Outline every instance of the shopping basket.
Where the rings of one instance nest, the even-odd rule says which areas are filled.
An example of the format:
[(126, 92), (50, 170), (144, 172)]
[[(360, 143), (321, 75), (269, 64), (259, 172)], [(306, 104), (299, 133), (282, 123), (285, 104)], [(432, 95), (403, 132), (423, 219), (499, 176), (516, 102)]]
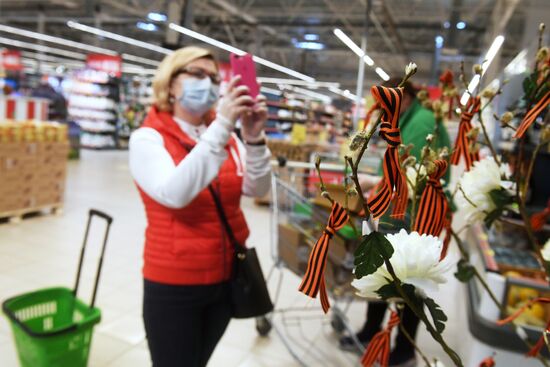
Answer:
[[(43, 289), (13, 297), (3, 302), (2, 308), (11, 325), (20, 362), (22, 367), (79, 367), (87, 365), (94, 324), (99, 323), (101, 316), (100, 310), (94, 306), (103, 260), (106, 244), (112, 220), (110, 216), (97, 210), (90, 209), (80, 256), (75, 285), (73, 290), (61, 287)], [(77, 297), (82, 267), (91, 222), (94, 215), (105, 219), (107, 223), (98, 266), (90, 306), (87, 305)]]

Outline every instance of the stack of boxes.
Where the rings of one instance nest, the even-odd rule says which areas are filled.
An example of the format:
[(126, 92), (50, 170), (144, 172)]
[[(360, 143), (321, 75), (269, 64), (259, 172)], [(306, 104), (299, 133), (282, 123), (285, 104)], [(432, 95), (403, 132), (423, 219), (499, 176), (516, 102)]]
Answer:
[(40, 210), (46, 207), (60, 207), (63, 201), (69, 146), (66, 125), (54, 123), (21, 122), (1, 122), (0, 127), (0, 218)]

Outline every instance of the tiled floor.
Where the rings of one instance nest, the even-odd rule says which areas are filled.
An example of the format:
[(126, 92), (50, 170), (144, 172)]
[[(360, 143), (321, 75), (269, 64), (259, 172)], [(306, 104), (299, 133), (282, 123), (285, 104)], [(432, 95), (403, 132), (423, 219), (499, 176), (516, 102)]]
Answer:
[[(96, 304), (102, 309), (102, 321), (95, 329), (89, 366), (138, 367), (151, 365), (141, 318), (142, 283), (140, 269), (145, 218), (139, 198), (131, 180), (126, 162), (127, 154), (123, 152), (94, 152), (84, 151), (80, 161), (70, 163), (65, 208), (63, 214), (25, 219), (19, 224), (0, 224), (0, 300), (28, 291), (54, 285), (72, 286), (88, 208), (97, 208), (105, 211), (115, 218), (109, 242)], [(274, 320), (281, 334), (285, 337), (308, 366), (358, 366), (358, 359), (356, 355), (339, 351), (337, 347), (337, 336), (332, 330), (328, 319), (322, 317), (319, 304), (308, 300), (296, 291), (300, 279), (285, 270), (279, 306), (309, 307), (309, 310), (296, 313), (276, 313)], [(273, 329), (268, 337), (259, 337), (253, 320), (233, 320), (211, 359), (209, 366), (239, 367), (268, 366), (300, 366), (289, 353), (277, 331)], [(463, 288), (451, 277), (450, 282), (436, 298), (450, 317), (445, 334), (451, 347), (461, 343), (462, 328), (466, 325), (462, 309)], [(252, 233), (249, 242), (257, 247), (264, 271), (268, 271), (273, 263), (269, 252), (269, 209), (255, 207), (247, 198), (243, 203)], [(17, 366), (16, 353), (6, 318), (0, 317), (0, 367)], [(97, 246), (91, 246), (84, 271), (82, 286), (79, 293), (84, 300), (89, 299), (95, 268)], [(442, 352), (421, 327), (417, 340), (431, 356), (441, 356)], [(364, 302), (353, 302), (347, 314), (354, 328), (359, 327), (364, 316)], [(98, 224), (93, 226), (90, 244), (99, 244), (102, 226)]]

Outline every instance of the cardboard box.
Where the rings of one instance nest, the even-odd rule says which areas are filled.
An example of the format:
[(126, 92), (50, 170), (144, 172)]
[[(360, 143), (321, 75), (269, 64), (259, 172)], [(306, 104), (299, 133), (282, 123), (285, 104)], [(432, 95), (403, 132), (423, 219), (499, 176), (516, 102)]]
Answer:
[(278, 251), (279, 257), (286, 265), (290, 269), (297, 274), (302, 274), (305, 272), (309, 255), (310, 247), (307, 243), (304, 236), (300, 231), (288, 224), (280, 224), (278, 228)]

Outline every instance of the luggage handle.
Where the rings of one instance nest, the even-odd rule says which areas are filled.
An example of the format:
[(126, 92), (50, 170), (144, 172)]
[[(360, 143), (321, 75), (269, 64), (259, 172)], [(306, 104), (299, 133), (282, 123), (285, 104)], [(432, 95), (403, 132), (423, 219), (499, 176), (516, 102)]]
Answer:
[(103, 260), (107, 241), (109, 233), (113, 218), (107, 214), (101, 211), (94, 209), (90, 209), (89, 211), (87, 224), (86, 227), (82, 246), (80, 255), (79, 262), (75, 284), (73, 291), (73, 294), (76, 300), (80, 280), (83, 262), (84, 257), (88, 239), (89, 231), (92, 219), (95, 216), (99, 217), (105, 220), (107, 224), (105, 231), (101, 252), (95, 278), (93, 291), (91, 300), (90, 307), (93, 308), (95, 304), (96, 297), (99, 279), (100, 277), (103, 264)]

